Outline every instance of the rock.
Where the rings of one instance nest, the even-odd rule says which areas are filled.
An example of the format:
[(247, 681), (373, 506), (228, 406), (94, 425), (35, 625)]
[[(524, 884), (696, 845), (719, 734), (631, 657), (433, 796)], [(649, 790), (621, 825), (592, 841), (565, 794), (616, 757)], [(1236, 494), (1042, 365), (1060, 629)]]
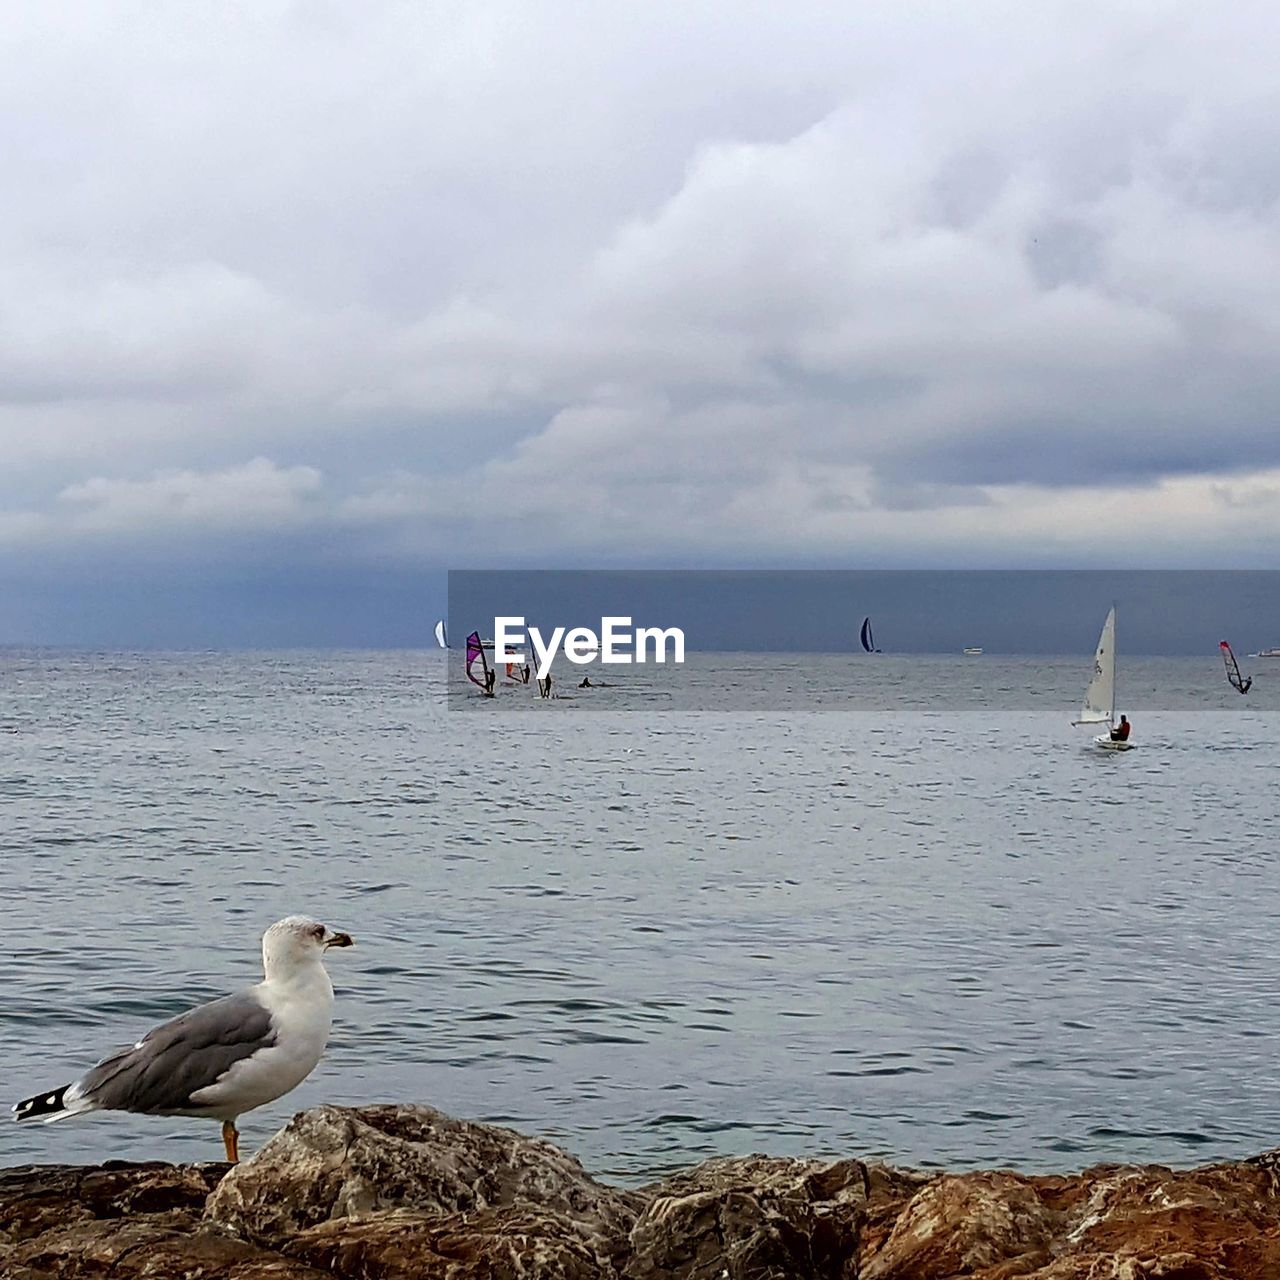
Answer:
[(318, 1280), (319, 1273), (299, 1262), (284, 1261), (243, 1241), (199, 1230), (207, 1197), (229, 1165), (202, 1165), (179, 1167), (157, 1163), (136, 1165), (112, 1162), (94, 1169), (60, 1166), (18, 1168), (0, 1173), (0, 1274), (7, 1280), (48, 1280), (53, 1277), (109, 1274), (113, 1277), (217, 1276), (245, 1280), (270, 1277)]
[(839, 1280), (852, 1274), (857, 1251), (860, 1207), (869, 1198), (870, 1182), (866, 1166), (853, 1159), (834, 1163), (754, 1156), (710, 1161), (653, 1188), (650, 1202), (631, 1233), (631, 1254), (623, 1270), (627, 1280), (745, 1280), (765, 1276), (784, 1276), (791, 1280)]
[(987, 1172), (939, 1177), (918, 1192), (899, 1214), (891, 1232), (873, 1254), (865, 1254), (859, 1280), (929, 1280), (962, 1276), (982, 1280), (1092, 1280), (1103, 1276), (1120, 1280), (1259, 1280), (1280, 1276), (1280, 1208), (1266, 1170), (1245, 1165), (1224, 1165), (1180, 1172), (1158, 1166), (1100, 1166), (1077, 1175), (1050, 1177)]
[(301, 1232), (284, 1246), (285, 1253), (335, 1276), (376, 1277), (380, 1280), (604, 1280), (618, 1275), (611, 1262), (603, 1261), (574, 1225), (555, 1213), (504, 1209), (443, 1217), (400, 1211), (327, 1222)]
[(914, 1275), (971, 1275), (1002, 1262), (1014, 1262), (1028, 1270), (1049, 1260), (1048, 1247), (1056, 1228), (1061, 1230), (1063, 1215), (1043, 1199), (1027, 1179), (1006, 1172), (938, 1177), (915, 1195), (901, 1213), (881, 1250), (867, 1263), (861, 1280)]
[(61, 1280), (65, 1277), (109, 1276), (114, 1280), (264, 1280), (332, 1280), (331, 1276), (300, 1261), (290, 1260), (236, 1239), (172, 1224), (117, 1219), (56, 1229), (0, 1258), (0, 1274), (7, 1280)]
[(38, 1236), (53, 1227), (98, 1220), (176, 1212), (194, 1224), (200, 1217), (209, 1194), (229, 1165), (174, 1166), (158, 1162), (139, 1164), (113, 1161), (97, 1167), (59, 1166), (29, 1166), (0, 1171), (0, 1248)]
[[(622, 1252), (642, 1201), (636, 1195), (594, 1182), (575, 1159), (552, 1144), (505, 1128), (456, 1120), (426, 1106), (392, 1105), (351, 1109), (324, 1106), (299, 1114), (249, 1161), (232, 1169), (209, 1199), (205, 1219), (256, 1243), (277, 1244), (316, 1224), (393, 1209), (414, 1211), (420, 1219), (449, 1219), (488, 1210), (514, 1209), (559, 1222), (557, 1236), (583, 1243), (601, 1268), (611, 1269)], [(342, 1237), (340, 1229), (325, 1238), (332, 1242)]]
[(1154, 1166), (1103, 1166), (1064, 1176), (1028, 1176), (1005, 1170), (933, 1175), (859, 1162), (747, 1157), (711, 1161), (634, 1192), (602, 1185), (554, 1145), (498, 1127), (456, 1121), (427, 1107), (321, 1108), (302, 1114), (242, 1166), (111, 1163), (97, 1168), (29, 1167), (0, 1173), (0, 1276), (7, 1280), (109, 1277), (113, 1280), (554, 1280), (1113, 1280), (1280, 1280), (1280, 1154), (1183, 1171)]

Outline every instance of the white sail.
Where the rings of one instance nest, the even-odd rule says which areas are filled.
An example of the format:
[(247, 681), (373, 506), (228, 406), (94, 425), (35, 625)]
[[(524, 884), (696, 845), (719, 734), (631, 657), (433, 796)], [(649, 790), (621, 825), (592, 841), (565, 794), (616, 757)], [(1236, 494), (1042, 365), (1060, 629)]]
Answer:
[(1115, 607), (1108, 612), (1095, 653), (1093, 676), (1087, 688), (1080, 717), (1074, 724), (1112, 723), (1114, 715), (1115, 695)]
[(447, 636), (444, 619), (437, 621), (434, 631), (438, 646), (443, 649), (448, 647), (447, 640)]

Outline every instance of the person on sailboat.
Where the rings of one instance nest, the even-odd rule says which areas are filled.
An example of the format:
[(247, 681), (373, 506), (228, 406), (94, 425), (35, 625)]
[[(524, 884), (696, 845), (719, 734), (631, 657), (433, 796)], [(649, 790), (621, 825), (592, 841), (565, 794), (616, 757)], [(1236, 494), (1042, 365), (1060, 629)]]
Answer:
[(1110, 730), (1110, 737), (1112, 741), (1127, 741), (1130, 734), (1131, 725), (1126, 716), (1122, 714), (1119, 723)]

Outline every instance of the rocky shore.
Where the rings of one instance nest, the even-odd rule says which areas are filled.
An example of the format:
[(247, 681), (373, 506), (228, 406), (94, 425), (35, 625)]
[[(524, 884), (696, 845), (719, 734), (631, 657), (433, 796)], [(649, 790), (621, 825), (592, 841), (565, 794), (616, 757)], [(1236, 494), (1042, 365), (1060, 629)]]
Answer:
[(1005, 1171), (929, 1174), (872, 1164), (753, 1156), (711, 1161), (635, 1191), (598, 1183), (570, 1156), (550, 1143), (501, 1128), (459, 1121), (424, 1106), (322, 1107), (303, 1113), (240, 1166), (112, 1163), (97, 1167), (32, 1166), (0, 1173), (0, 1275), (9, 1280), (102, 1276), (118, 1280), (315, 1280), (332, 1276), (379, 1280), (866, 1280), (1113, 1280), (1280, 1280), (1280, 1161), (1271, 1158), (1186, 1170), (1110, 1165), (1062, 1176), (1026, 1176)]

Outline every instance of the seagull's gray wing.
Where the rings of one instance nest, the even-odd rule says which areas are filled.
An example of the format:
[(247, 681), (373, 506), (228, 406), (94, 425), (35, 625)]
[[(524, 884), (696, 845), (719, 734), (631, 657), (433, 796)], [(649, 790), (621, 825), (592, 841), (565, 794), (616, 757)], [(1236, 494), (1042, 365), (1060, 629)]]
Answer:
[(213, 1084), (236, 1063), (276, 1043), (270, 1012), (249, 991), (209, 1002), (151, 1030), (138, 1044), (104, 1059), (78, 1082), (78, 1094), (102, 1108), (157, 1115), (190, 1112), (201, 1105), (190, 1101), (192, 1094)]

